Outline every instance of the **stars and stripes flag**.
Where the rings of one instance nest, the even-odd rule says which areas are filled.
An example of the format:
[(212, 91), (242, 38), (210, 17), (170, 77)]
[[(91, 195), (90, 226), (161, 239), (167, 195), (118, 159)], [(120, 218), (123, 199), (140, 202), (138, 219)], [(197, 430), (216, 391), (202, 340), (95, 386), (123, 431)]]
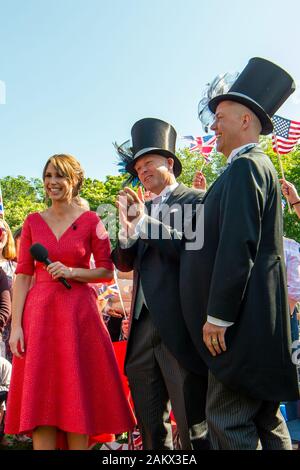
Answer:
[(272, 138), (272, 144), (274, 152), (278, 152), (280, 154), (286, 154), (292, 151), (295, 146), (299, 141), (300, 137), (300, 122), (295, 121), (291, 120), (275, 115), (272, 119), (274, 127)]
[(1, 184), (0, 186), (0, 217), (4, 219), (4, 208), (2, 195)]
[(200, 153), (204, 157), (207, 162), (211, 161), (209, 157), (208, 157), (212, 151), (216, 140), (216, 136), (214, 135), (200, 136), (195, 136), (197, 137), (190, 135), (186, 136), (183, 136), (182, 139), (187, 141), (189, 144), (189, 150), (192, 152), (196, 152)]

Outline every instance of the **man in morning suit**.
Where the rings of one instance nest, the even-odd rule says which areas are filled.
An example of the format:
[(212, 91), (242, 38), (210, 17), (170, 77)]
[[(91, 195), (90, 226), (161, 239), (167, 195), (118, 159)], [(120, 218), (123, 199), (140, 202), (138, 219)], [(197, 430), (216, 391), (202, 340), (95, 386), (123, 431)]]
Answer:
[(217, 137), (217, 150), (227, 157), (226, 169), (209, 189), (203, 199), (204, 211), (204, 244), (202, 249), (196, 251), (182, 250), (181, 263), (181, 284), (182, 306), (186, 322), (194, 343), (209, 369), (206, 417), (213, 449), (291, 449), (291, 443), (287, 428), (279, 410), (279, 402), (283, 400), (297, 400), (299, 396), (296, 369), (291, 360), (290, 328), (282, 238), (282, 215), (280, 189), (276, 172), (271, 162), (258, 145), (260, 134), (266, 135), (272, 132), (273, 126), (270, 118), (294, 90), (294, 82), (286, 72), (272, 63), (260, 58), (253, 58), (227, 93), (210, 100), (209, 106), (215, 117), (212, 127)]
[[(134, 270), (134, 283), (130, 330), (125, 365), (139, 427), (141, 431), (144, 449), (172, 449), (172, 432), (169, 417), (171, 407), (175, 417), (182, 449), (204, 449), (208, 447), (205, 418), (205, 402), (207, 386), (207, 369), (193, 345), (182, 316), (179, 292), (179, 269), (180, 247), (187, 218), (191, 220), (193, 213), (202, 196), (201, 192), (186, 187), (175, 180), (181, 174), (181, 163), (175, 154), (176, 132), (171, 125), (158, 119), (146, 118), (135, 123), (131, 130), (132, 140), (131, 158), (127, 156), (126, 170), (134, 177), (138, 177), (144, 188), (159, 196), (150, 202), (143, 203), (135, 192), (128, 188), (121, 192), (117, 203), (122, 228), (117, 246), (112, 255), (114, 263), (120, 271)], [(123, 237), (126, 230), (130, 238)], [(122, 155), (122, 148), (118, 146), (118, 150)], [(190, 214), (185, 217), (185, 211)], [(132, 215), (133, 207), (136, 212)]]

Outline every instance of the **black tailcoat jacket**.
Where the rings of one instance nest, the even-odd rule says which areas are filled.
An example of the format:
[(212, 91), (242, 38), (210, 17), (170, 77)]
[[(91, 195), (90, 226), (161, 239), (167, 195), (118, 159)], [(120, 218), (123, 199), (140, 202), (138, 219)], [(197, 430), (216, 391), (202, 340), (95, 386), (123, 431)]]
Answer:
[[(216, 181), (204, 196), (204, 246), (196, 251), (184, 249), (184, 244), (181, 255), (180, 291), (184, 318), (195, 346), (211, 371), (226, 386), (256, 399), (272, 401), (291, 400), (299, 399), (296, 369), (291, 360), (290, 325), (286, 285), (286, 272), (283, 252), (281, 195), (276, 172), (270, 160), (258, 147), (237, 158)], [(213, 358), (202, 339), (202, 329), (208, 315), (216, 317), (235, 324), (227, 328), (225, 336), (227, 351)]]
[[(135, 304), (138, 285), (141, 282), (146, 303), (153, 322), (157, 329), (163, 342), (183, 367), (192, 372), (207, 375), (207, 369), (192, 341), (183, 317), (180, 301), (179, 282), (181, 245), (184, 231), (184, 216), (180, 222), (177, 214), (185, 211), (184, 205), (193, 210), (196, 204), (200, 204), (203, 194), (199, 191), (188, 188), (180, 183), (167, 200), (159, 221), (146, 215), (149, 228), (161, 230), (159, 239), (150, 238), (150, 232), (147, 239), (140, 237), (129, 249), (122, 249), (119, 243), (112, 253), (112, 259), (118, 269), (124, 273), (134, 269), (133, 296), (131, 310), (131, 323)], [(131, 346), (131, 335), (129, 334), (127, 352)], [(145, 203), (148, 210), (151, 204)]]

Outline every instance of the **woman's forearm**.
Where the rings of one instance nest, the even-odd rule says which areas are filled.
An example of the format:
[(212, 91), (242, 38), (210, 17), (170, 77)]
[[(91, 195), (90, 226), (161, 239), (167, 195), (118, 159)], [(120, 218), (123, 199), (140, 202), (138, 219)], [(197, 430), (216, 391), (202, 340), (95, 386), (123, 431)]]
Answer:
[(88, 283), (99, 282), (104, 281), (102, 280), (108, 281), (113, 279), (113, 271), (102, 268), (89, 269), (77, 268), (71, 268), (71, 279), (80, 282), (84, 282)]
[(32, 276), (27, 275), (23, 274), (17, 274), (13, 287), (12, 314), (12, 328), (21, 326), (22, 320), (23, 310), (25, 302), (26, 297), (31, 284)]

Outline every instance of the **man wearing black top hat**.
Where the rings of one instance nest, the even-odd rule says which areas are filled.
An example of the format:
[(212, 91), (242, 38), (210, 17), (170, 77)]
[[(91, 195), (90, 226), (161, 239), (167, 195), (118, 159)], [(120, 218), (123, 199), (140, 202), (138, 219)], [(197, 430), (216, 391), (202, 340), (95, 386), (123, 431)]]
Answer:
[(209, 189), (203, 199), (204, 211), (204, 247), (194, 252), (183, 250), (181, 260), (181, 285), (183, 313), (194, 343), (209, 369), (209, 376), (206, 413), (209, 434), (213, 449), (291, 449), (291, 444), (288, 432), (279, 410), (279, 402), (283, 400), (297, 400), (299, 396), (296, 369), (291, 360), (290, 329), (282, 239), (282, 217), (280, 188), (275, 170), (271, 162), (258, 145), (259, 134), (265, 135), (273, 131), (271, 117), (294, 90), (294, 82), (284, 70), (264, 59), (254, 58), (248, 64), (227, 94), (216, 97), (210, 101), (209, 106), (215, 117), (212, 127), (217, 137), (217, 149), (227, 157), (227, 168)]
[[(205, 413), (205, 403), (207, 384), (207, 369), (193, 345), (182, 316), (179, 292), (179, 267), (180, 247), (184, 230), (202, 196), (199, 191), (190, 189), (176, 182), (176, 178), (181, 172), (181, 164), (175, 153), (176, 131), (171, 125), (158, 119), (146, 118), (135, 123), (131, 131), (132, 137), (132, 155), (122, 154), (126, 162), (125, 168), (134, 177), (138, 177), (145, 189), (159, 196), (144, 205), (135, 192), (128, 188), (121, 192), (117, 204), (122, 225), (122, 231), (129, 230), (129, 239), (125, 240), (121, 238), (116, 249), (112, 253), (113, 260), (120, 272), (134, 270), (134, 283), (130, 330), (125, 364), (125, 368), (133, 398), (138, 424), (142, 434), (143, 449), (172, 449), (172, 431), (169, 417), (171, 407), (175, 417), (182, 449), (198, 449), (207, 448)], [(190, 216), (185, 216), (185, 209)], [(132, 212), (133, 207), (137, 213)]]

